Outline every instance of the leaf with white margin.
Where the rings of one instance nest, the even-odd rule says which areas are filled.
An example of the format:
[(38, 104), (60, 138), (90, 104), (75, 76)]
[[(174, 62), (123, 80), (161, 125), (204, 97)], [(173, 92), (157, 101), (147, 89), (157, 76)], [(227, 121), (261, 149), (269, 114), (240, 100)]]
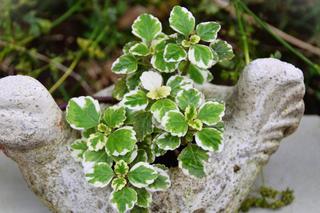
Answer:
[(122, 156), (134, 150), (136, 142), (137, 142), (136, 135), (136, 134), (132, 127), (126, 126), (116, 130), (109, 135), (106, 144), (106, 150), (109, 155), (116, 156)]
[(154, 90), (152, 90), (147, 93), (147, 97), (154, 100), (157, 100), (168, 97), (170, 95), (171, 89), (170, 87), (166, 86), (162, 86)]
[(138, 153), (138, 148), (136, 144), (133, 150), (133, 151), (130, 152), (124, 155), (115, 156), (111, 156), (111, 157), (114, 161), (118, 161), (123, 160), (129, 164), (133, 162), (136, 158)]
[(129, 167), (127, 163), (123, 160), (119, 160), (121, 161), (117, 161), (115, 164), (114, 169), (115, 174), (119, 176), (124, 176), (128, 173), (129, 169)]
[(208, 70), (200, 68), (193, 64), (189, 64), (187, 71), (189, 77), (196, 83), (201, 85), (208, 81), (209, 81), (210, 77), (209, 78), (210, 72)]
[(172, 43), (168, 43), (170, 44), (167, 44), (164, 50), (164, 54), (163, 56), (165, 61), (168, 62), (179, 62), (186, 59), (187, 58), (187, 54), (185, 50), (180, 45)]
[(155, 161), (156, 156), (154, 148), (153, 149), (152, 145), (145, 143), (139, 143), (139, 149), (143, 149), (146, 152), (147, 156), (147, 162), (152, 163)]
[(125, 213), (132, 209), (136, 203), (137, 201), (137, 194), (135, 190), (133, 188), (129, 187), (125, 187), (118, 191), (113, 191), (110, 195), (110, 202), (115, 209), (117, 209), (119, 213)]
[(120, 177), (113, 179), (113, 181), (111, 182), (111, 186), (114, 191), (118, 191), (122, 189), (126, 186), (127, 182), (125, 178), (121, 177)]
[(218, 62), (218, 56), (210, 47), (200, 44), (196, 44), (191, 46), (188, 52), (188, 58), (192, 64), (204, 69), (207, 69), (211, 67), (216, 63)]
[(165, 61), (163, 56), (164, 52), (162, 51), (161, 51), (154, 54), (151, 59), (151, 63), (153, 67), (154, 68), (159, 71), (162, 72), (166, 73), (170, 73), (174, 72), (177, 68), (178, 67), (178, 63), (174, 62), (167, 62)]
[(140, 188), (136, 188), (135, 190), (137, 193), (138, 198), (137, 201), (136, 205), (140, 207), (146, 208), (150, 207), (150, 205), (152, 202), (152, 196), (150, 192), (143, 188), (139, 189)]
[(143, 208), (138, 206), (134, 206), (134, 208), (129, 212), (132, 213), (150, 213), (150, 210), (147, 208)]
[(189, 121), (195, 119), (197, 117), (198, 113), (195, 106), (188, 105), (185, 110), (185, 114), (184, 112), (186, 120)]
[(209, 101), (205, 103), (200, 107), (198, 117), (202, 122), (210, 126), (214, 125), (221, 121), (222, 121), (222, 117), (224, 116), (225, 109), (225, 105), (222, 103), (211, 101)]
[(146, 136), (150, 135), (153, 133), (153, 129), (152, 116), (151, 112), (147, 111), (139, 111), (135, 113), (133, 123), (133, 129), (135, 130), (137, 139), (139, 140), (143, 140)]
[(183, 76), (177, 75), (173, 76), (171, 76), (168, 80), (166, 85), (170, 87), (171, 89), (171, 93), (169, 94), (173, 97), (175, 97), (179, 91), (188, 89), (193, 88), (193, 82), (189, 79)]
[(183, 173), (189, 176), (195, 177), (197, 178), (201, 178), (206, 176), (205, 167), (205, 162), (207, 162), (209, 158), (209, 156), (207, 152), (196, 145), (194, 144), (190, 144), (185, 148), (184, 148), (178, 157), (179, 164), (179, 168), (182, 169)]
[(149, 55), (150, 52), (148, 47), (145, 43), (141, 42), (142, 43), (138, 43), (132, 46), (129, 50), (129, 51), (132, 55), (141, 56), (145, 56)]
[(175, 99), (175, 100), (178, 105), (180, 109), (184, 110), (189, 106), (195, 107), (196, 108), (201, 105), (201, 104), (203, 101), (203, 96), (199, 90), (192, 88), (191, 89), (185, 90), (180, 91), (177, 95)]
[(189, 127), (190, 127), (195, 130), (200, 131), (202, 130), (203, 125), (202, 121), (198, 119), (196, 119), (188, 121), (188, 123)]
[(215, 22), (205, 22), (198, 24), (196, 28), (197, 35), (200, 36), (201, 40), (208, 42), (212, 42), (212, 41), (216, 40), (217, 36), (218, 33), (221, 28), (221, 26), (219, 23)]
[(84, 152), (88, 150), (86, 139), (78, 139), (74, 141), (71, 145), (71, 151), (72, 149), (71, 153), (75, 160), (77, 161), (81, 161), (83, 158)]
[(104, 148), (106, 143), (107, 138), (104, 133), (96, 132), (97, 133), (90, 134), (89, 138), (87, 140), (88, 150), (93, 151), (98, 151)]
[(124, 45), (122, 50), (123, 54), (126, 54), (124, 55), (131, 53), (129, 51), (131, 47), (140, 42), (136, 41), (131, 41), (129, 42)]
[(166, 131), (171, 133), (171, 135), (181, 137), (185, 135), (187, 133), (188, 129), (188, 125), (183, 114), (180, 112), (176, 110), (173, 110), (166, 113), (161, 122), (161, 124), (164, 128)]
[(83, 97), (85, 96), (80, 96), (82, 97), (73, 98), (69, 100), (68, 105), (66, 109), (66, 119), (67, 121), (73, 129), (82, 130), (89, 129), (98, 125), (100, 120), (100, 109), (99, 102), (91, 97), (89, 96)]
[(111, 68), (114, 73), (119, 74), (127, 74), (134, 73), (138, 68), (138, 63), (137, 59), (132, 55), (128, 54), (127, 55), (123, 55), (116, 59), (113, 63)]
[(231, 60), (234, 56), (233, 50), (231, 45), (225, 41), (219, 39), (210, 44), (210, 47), (217, 53), (219, 60), (219, 62), (229, 60)]
[(145, 92), (141, 90), (133, 90), (131, 91), (125, 95), (120, 103), (120, 105), (124, 106), (129, 109), (135, 111), (143, 110), (147, 107), (148, 103), (148, 99)]
[(194, 30), (195, 24), (195, 19), (191, 12), (186, 9), (186, 8), (179, 6), (175, 6), (171, 11), (169, 19), (170, 27), (175, 31), (185, 36), (189, 36), (192, 32)]
[(167, 153), (167, 150), (162, 149), (158, 147), (158, 146), (153, 143), (151, 144), (151, 148), (154, 152), (156, 157), (158, 157), (162, 156)]
[(161, 122), (161, 120), (165, 114), (167, 112), (171, 110), (178, 110), (178, 108), (175, 102), (169, 99), (163, 99), (159, 100), (154, 103), (153, 104), (150, 109), (151, 113), (152, 113), (154, 118), (159, 122)]
[(223, 133), (213, 128), (203, 128), (203, 129), (195, 134), (195, 140), (198, 146), (199, 146), (203, 149), (209, 151), (221, 152), (223, 148)]
[(163, 133), (159, 135), (154, 139), (156, 145), (161, 149), (166, 150), (174, 150), (180, 146), (181, 141), (179, 137), (173, 136), (168, 133)]
[(136, 187), (139, 188), (145, 187), (153, 183), (154, 181), (158, 176), (158, 174), (154, 167), (147, 163), (143, 162), (139, 162), (133, 166), (130, 170), (127, 177), (130, 183), (131, 184)]
[(146, 162), (148, 161), (148, 157), (147, 152), (143, 149), (138, 149), (137, 157), (136, 157), (132, 163), (133, 165), (139, 162)]
[(128, 92), (128, 89), (126, 83), (126, 79), (124, 76), (123, 78), (119, 79), (115, 84), (114, 88), (112, 92), (112, 97), (113, 97), (118, 100), (122, 100), (123, 96)]
[(113, 171), (109, 164), (102, 162), (98, 162), (100, 163), (95, 164), (92, 168), (86, 171), (85, 176), (87, 181), (91, 184), (96, 187), (104, 187), (108, 185), (112, 179), (114, 175)]
[(170, 189), (171, 184), (170, 177), (168, 173), (164, 169), (157, 165), (154, 165), (155, 170), (158, 172), (158, 176), (156, 180), (153, 183), (146, 187), (147, 189), (148, 190), (152, 192), (161, 191), (166, 191), (169, 187)]
[(149, 14), (142, 14), (135, 20), (132, 26), (132, 33), (136, 36), (141, 39), (145, 42), (148, 43), (150, 42), (161, 33), (162, 29), (162, 26), (160, 21), (155, 17)]
[(97, 163), (103, 162), (108, 164), (110, 166), (112, 165), (113, 161), (111, 157), (107, 155), (107, 154), (104, 150), (96, 151), (98, 152), (92, 151), (87, 150), (87, 151), (84, 152), (83, 157), (82, 164), (84, 172), (85, 172), (90, 169)]
[(117, 128), (123, 125), (125, 120), (126, 120), (126, 111), (124, 107), (122, 106), (110, 106), (106, 108), (103, 114), (103, 120), (108, 127), (113, 128)]
[(137, 88), (140, 84), (140, 77), (142, 73), (143, 72), (138, 71), (137, 72), (130, 74), (129, 73), (126, 77), (126, 85), (129, 91), (130, 90), (136, 90)]
[(163, 79), (161, 75), (157, 72), (153, 71), (145, 71), (147, 72), (143, 72), (141, 76), (140, 75), (141, 84), (143, 88), (149, 91), (161, 87), (163, 83)]

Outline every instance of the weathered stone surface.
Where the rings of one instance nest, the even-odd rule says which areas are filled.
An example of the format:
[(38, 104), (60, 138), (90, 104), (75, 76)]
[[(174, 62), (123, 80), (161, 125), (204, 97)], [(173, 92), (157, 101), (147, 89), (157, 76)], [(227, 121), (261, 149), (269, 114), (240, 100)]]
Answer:
[[(234, 212), (247, 194), (261, 168), (268, 160), (271, 154), (277, 150), (281, 139), (294, 131), (298, 125), (304, 110), (303, 98), (304, 92), (303, 76), (301, 71), (293, 66), (275, 59), (259, 59), (254, 61), (244, 70), (238, 83), (234, 88), (206, 85), (202, 88), (208, 99), (218, 97), (226, 100), (227, 106), (225, 121), (225, 133), (224, 137), (225, 145), (223, 152), (211, 155), (206, 178), (199, 180), (190, 178), (183, 175), (180, 170), (173, 168), (170, 173), (173, 185), (168, 192), (154, 194), (153, 212)], [(0, 145), (3, 145), (7, 155), (17, 162), (30, 188), (55, 212), (113, 212), (108, 202), (110, 188), (98, 189), (90, 186), (85, 180), (80, 164), (74, 161), (70, 155), (69, 144), (78, 136), (63, 123), (63, 114), (58, 108), (50, 95), (39, 82), (29, 77), (16, 76), (0, 79)], [(102, 92), (98, 95), (109, 95), (110, 89)]]

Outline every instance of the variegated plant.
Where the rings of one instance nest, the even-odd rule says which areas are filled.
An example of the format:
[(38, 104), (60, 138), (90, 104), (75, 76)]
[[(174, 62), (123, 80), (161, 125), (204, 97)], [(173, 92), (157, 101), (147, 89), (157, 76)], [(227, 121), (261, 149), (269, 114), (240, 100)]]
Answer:
[(157, 157), (164, 155), (166, 152), (176, 150), (179, 166), (186, 175), (200, 179), (206, 175), (205, 165), (210, 153), (222, 151), (223, 143), (223, 126), (222, 119), (225, 108), (223, 103), (212, 100), (206, 101), (203, 94), (194, 87), (198, 84), (202, 84), (211, 80), (213, 75), (207, 70), (218, 62), (229, 60), (234, 56), (231, 46), (224, 41), (218, 40), (217, 36), (220, 26), (217, 22), (206, 22), (196, 25), (194, 16), (185, 8), (176, 5), (171, 12), (169, 20), (170, 26), (176, 33), (169, 35), (163, 34), (161, 22), (155, 17), (149, 14), (140, 15), (134, 22), (132, 26), (132, 31), (141, 41), (129, 42), (123, 49), (124, 54), (114, 62), (112, 68), (115, 73), (126, 75), (116, 83), (113, 94), (120, 102), (116, 105), (101, 110), (99, 102), (90, 97), (80, 97), (71, 99), (67, 107), (66, 118), (71, 127), (82, 131), (82, 138), (75, 141), (71, 147), (75, 158), (82, 162), (86, 179), (92, 185), (98, 187), (105, 187), (110, 184), (113, 190), (109, 200), (119, 212), (147, 212), (152, 200), (151, 192), (163, 191), (169, 188), (171, 183), (167, 168), (163, 165), (154, 163)]

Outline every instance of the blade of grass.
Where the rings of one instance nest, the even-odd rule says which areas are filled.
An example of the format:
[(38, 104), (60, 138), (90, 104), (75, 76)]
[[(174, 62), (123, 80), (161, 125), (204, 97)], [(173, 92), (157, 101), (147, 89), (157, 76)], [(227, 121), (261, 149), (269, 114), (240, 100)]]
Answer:
[(256, 21), (258, 25), (265, 30), (276, 40), (286, 48), (302, 60), (311, 67), (313, 68), (314, 74), (320, 75), (320, 67), (319, 65), (314, 63), (309, 59), (302, 54), (301, 52), (296, 49), (283, 39), (274, 33), (265, 22), (261, 19), (253, 12), (247, 7), (247, 5), (240, 0), (236, 0), (239, 6), (246, 12), (251, 16), (252, 16), (255, 21)]
[(246, 31), (244, 27), (244, 20), (242, 16), (241, 17), (242, 10), (239, 6), (237, 1), (235, 0), (232, 1), (236, 12), (237, 20), (239, 31), (241, 36), (240, 36), (243, 48), (244, 55), (245, 59), (245, 63), (248, 64), (250, 63), (250, 59), (249, 48), (248, 39)]

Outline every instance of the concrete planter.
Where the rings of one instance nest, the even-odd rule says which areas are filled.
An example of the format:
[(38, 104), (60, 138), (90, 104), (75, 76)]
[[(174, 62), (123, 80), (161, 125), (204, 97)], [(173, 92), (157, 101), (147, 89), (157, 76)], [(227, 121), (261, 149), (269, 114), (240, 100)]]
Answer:
[[(205, 94), (207, 99), (214, 98), (224, 99), (228, 105), (225, 117), (225, 148), (221, 153), (212, 155), (208, 167), (206, 178), (198, 180), (184, 176), (178, 168), (172, 168), (170, 172), (172, 183), (172, 187), (166, 192), (154, 194), (153, 212), (235, 212), (247, 194), (261, 168), (268, 160), (271, 154), (277, 150), (281, 139), (294, 131), (298, 126), (304, 110), (303, 98), (304, 92), (303, 75), (301, 71), (293, 66), (275, 59), (257, 59), (247, 66), (241, 75), (239, 82), (235, 87), (226, 87), (207, 84), (201, 88)], [(13, 76), (0, 79), (0, 144), (4, 149), (6, 155), (17, 162), (29, 186), (53, 212), (113, 212), (108, 200), (111, 189), (107, 187), (102, 189), (92, 187), (85, 180), (81, 165), (73, 160), (70, 154), (69, 145), (77, 137), (77, 133), (71, 130), (64, 122), (64, 115), (58, 107), (46, 89), (37, 80), (24, 76)], [(99, 95), (109, 95), (110, 89), (105, 89)]]

